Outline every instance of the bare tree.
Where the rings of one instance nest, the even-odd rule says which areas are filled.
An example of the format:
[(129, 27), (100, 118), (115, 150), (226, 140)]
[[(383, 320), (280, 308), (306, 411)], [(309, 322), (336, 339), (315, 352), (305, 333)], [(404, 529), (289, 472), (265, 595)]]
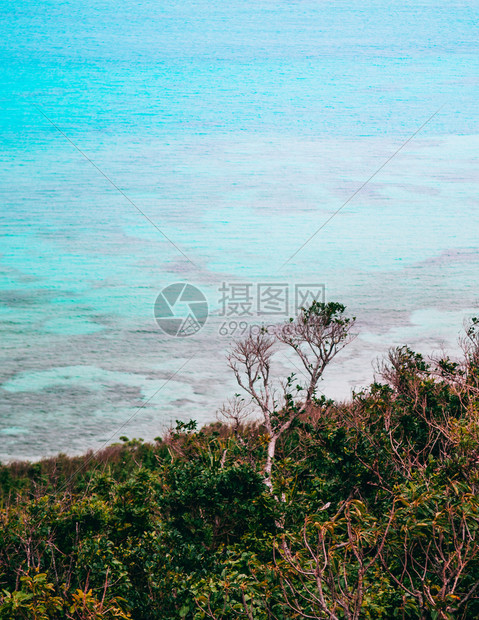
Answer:
[(241, 427), (248, 419), (252, 413), (252, 408), (251, 403), (247, 403), (238, 393), (232, 398), (228, 399), (217, 411), (217, 418), (221, 423), (222, 419), (232, 426), (235, 437), (241, 439), (239, 432)]
[(464, 352), (465, 362), (464, 374), (469, 390), (476, 398), (479, 393), (479, 317), (474, 317), (464, 324), (464, 334), (459, 342)]
[(279, 327), (277, 334), (277, 339), (292, 348), (300, 359), (309, 377), (309, 382), (306, 388), (305, 406), (309, 405), (315, 396), (317, 385), (327, 366), (340, 351), (356, 337), (351, 332), (355, 322), (355, 317), (348, 317), (344, 314), (346, 309), (344, 305), (333, 302), (327, 304), (315, 302), (308, 308), (302, 308), (297, 318)]
[[(247, 449), (251, 454), (251, 448), (248, 444), (249, 434), (242, 432), (243, 425), (247, 422), (254, 409), (250, 402), (246, 402), (238, 393), (232, 398), (228, 399), (216, 412), (216, 417), (220, 423), (226, 422), (229, 428), (233, 433), (236, 443)], [(229, 444), (227, 439), (220, 464), (221, 469), (225, 466)]]
[(234, 373), (239, 386), (245, 390), (251, 397), (252, 401), (258, 406), (262, 414), (266, 431), (268, 435), (268, 443), (267, 458), (264, 470), (265, 476), (265, 483), (272, 492), (271, 470), (274, 457), (276, 443), (279, 431), (274, 429), (274, 416), (276, 409), (276, 405), (274, 397), (274, 390), (271, 383), (270, 373), (274, 342), (274, 338), (264, 332), (256, 335), (251, 334), (242, 340), (237, 342), (228, 356), (228, 363)]
[[(264, 469), (265, 483), (269, 489), (273, 491), (272, 468), (278, 439), (291, 425), (298, 416), (305, 412), (314, 400), (318, 382), (322, 376), (326, 367), (336, 355), (340, 351), (352, 340), (351, 330), (356, 319), (345, 316), (345, 308), (342, 304), (314, 302), (307, 310), (303, 308), (298, 316), (287, 323), (279, 326), (273, 335), (262, 332), (256, 335), (251, 334), (242, 340), (236, 342), (228, 356), (228, 363), (235, 375), (237, 382), (250, 396), (261, 412), (267, 436), (267, 454)], [(283, 383), (275, 382), (271, 374), (271, 361), (278, 343), (286, 344), (294, 350), (305, 368), (308, 378), (306, 386), (295, 385), (293, 374)], [(304, 391), (307, 395), (302, 398), (298, 395)]]

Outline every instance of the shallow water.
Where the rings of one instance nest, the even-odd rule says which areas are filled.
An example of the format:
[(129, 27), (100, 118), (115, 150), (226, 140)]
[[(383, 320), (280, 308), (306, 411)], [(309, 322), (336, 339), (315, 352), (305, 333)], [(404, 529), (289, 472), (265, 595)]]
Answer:
[[(219, 316), (222, 283), (283, 284), (289, 288), (291, 315), (295, 284), (325, 284), (326, 298), (343, 301), (358, 318), (358, 338), (331, 367), (320, 389), (341, 399), (373, 377), (371, 362), (391, 345), (406, 343), (426, 352), (446, 346), (453, 350), (463, 318), (477, 309), (479, 262), (478, 156), (477, 101), (478, 89), (477, 8), (465, 2), (271, 2), (141, 2), (26, 2), (2, 6), (0, 50), (2, 115), (1, 190), (0, 322), (4, 358), (0, 370), (0, 460), (95, 449), (120, 435), (154, 437), (175, 419), (211, 420), (223, 399), (237, 391), (223, 359), (231, 338), (219, 335), (226, 318)], [(194, 337), (176, 339), (161, 332), (153, 316), (154, 301), (164, 286), (184, 280), (202, 289), (211, 307), (208, 322)], [(437, 110), (437, 115), (282, 269), (283, 263)], [(159, 231), (54, 128), (36, 105), (163, 231)], [(259, 315), (255, 306), (249, 323), (273, 322), (282, 317)], [(277, 364), (289, 366), (280, 354)]]

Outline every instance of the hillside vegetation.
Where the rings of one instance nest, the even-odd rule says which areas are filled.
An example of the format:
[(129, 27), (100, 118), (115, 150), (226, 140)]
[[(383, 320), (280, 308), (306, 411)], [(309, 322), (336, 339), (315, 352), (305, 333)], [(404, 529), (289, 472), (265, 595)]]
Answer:
[[(218, 422), (197, 430), (196, 422), (182, 422), (153, 444), (131, 439), (80, 458), (61, 456), (36, 463), (17, 463), (0, 467), (0, 619), (83, 619), (297, 619), (438, 619), (479, 618), (479, 321), (473, 318), (465, 327), (462, 359), (427, 359), (405, 347), (392, 350), (378, 369), (377, 381), (342, 404), (317, 396), (317, 386), (326, 367), (354, 336), (354, 317), (348, 317), (342, 304), (314, 304), (274, 334), (253, 335), (234, 345), (227, 358), (242, 390), (219, 411)], [(273, 376), (272, 361), (279, 347), (289, 348), (300, 371), (280, 382)]]

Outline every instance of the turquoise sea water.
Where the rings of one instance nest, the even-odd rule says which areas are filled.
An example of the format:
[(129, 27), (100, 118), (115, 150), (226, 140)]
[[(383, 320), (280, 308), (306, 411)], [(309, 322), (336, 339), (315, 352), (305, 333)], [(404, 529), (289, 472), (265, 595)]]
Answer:
[[(352, 387), (366, 384), (373, 377), (371, 362), (391, 345), (406, 343), (426, 352), (454, 345), (464, 317), (477, 309), (479, 262), (479, 199), (477, 98), (479, 93), (478, 4), (470, 2), (353, 2), (297, 1), (97, 2), (27, 0), (1, 4), (0, 30), (1, 102), (0, 322), (3, 358), (0, 370), (0, 460), (95, 449), (118, 435), (155, 437), (174, 419), (211, 420), (222, 400), (236, 391), (223, 359), (231, 339), (219, 334), (221, 283), (283, 283), (293, 290), (296, 284), (325, 284), (327, 298), (344, 301), (358, 317), (359, 337), (330, 370), (321, 388), (331, 396), (346, 397)], [(211, 312), (207, 325), (190, 339), (165, 336), (153, 318), (154, 301), (163, 287), (177, 281), (191, 282), (206, 294)], [(437, 110), (436, 116), (281, 270), (283, 263)], [(176, 246), (180, 252), (55, 129), (42, 112), (109, 177)], [(255, 317), (250, 320), (273, 322), (274, 317)]]

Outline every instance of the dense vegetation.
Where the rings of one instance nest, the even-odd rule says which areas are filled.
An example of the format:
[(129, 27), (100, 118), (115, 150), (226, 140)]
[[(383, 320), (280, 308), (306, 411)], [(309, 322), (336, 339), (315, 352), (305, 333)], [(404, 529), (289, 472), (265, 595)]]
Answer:
[[(353, 323), (340, 304), (316, 305), (273, 337), (264, 334), (246, 339), (232, 350), (229, 361), (247, 397), (237, 396), (221, 410), (221, 421), (198, 430), (194, 422), (180, 423), (155, 444), (132, 440), (80, 458), (59, 457), (32, 464), (18, 463), (0, 468), (1, 497), (0, 560), (0, 619), (133, 619), (137, 620), (221, 618), (228, 619), (355, 618), (479, 618), (479, 324), (474, 318), (465, 329), (463, 358), (427, 360), (406, 347), (393, 350), (380, 369), (377, 381), (344, 404), (316, 397), (316, 386), (327, 364), (351, 337)], [(308, 379), (304, 385), (295, 375), (276, 385), (271, 377), (271, 361), (279, 344), (293, 347)], [(259, 415), (246, 418), (252, 406)]]

